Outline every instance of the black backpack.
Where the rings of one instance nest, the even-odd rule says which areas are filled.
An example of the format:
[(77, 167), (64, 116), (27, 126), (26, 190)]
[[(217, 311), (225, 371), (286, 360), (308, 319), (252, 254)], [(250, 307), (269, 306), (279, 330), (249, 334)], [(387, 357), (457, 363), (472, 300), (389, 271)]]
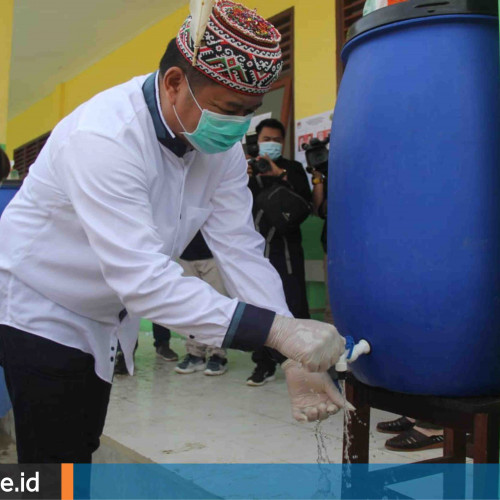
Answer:
[(310, 205), (299, 195), (285, 185), (284, 183), (277, 182), (262, 190), (255, 198), (254, 203), (255, 224), (258, 230), (262, 233), (261, 229), (263, 224), (268, 226), (267, 234), (269, 230), (275, 228), (273, 232), (285, 236), (290, 233), (297, 230), (300, 226), (311, 213)]
[[(275, 183), (270, 186), (262, 190), (254, 199), (254, 220), (256, 229), (265, 237), (266, 243), (264, 255), (269, 258), (271, 241), (276, 234), (280, 236), (283, 240), (287, 270), (288, 274), (292, 274), (293, 270), (286, 235), (294, 231), (299, 229), (301, 223), (307, 218), (311, 211), (310, 206), (303, 198), (289, 188), (283, 183)], [(262, 188), (262, 180), (257, 176), (257, 181)]]

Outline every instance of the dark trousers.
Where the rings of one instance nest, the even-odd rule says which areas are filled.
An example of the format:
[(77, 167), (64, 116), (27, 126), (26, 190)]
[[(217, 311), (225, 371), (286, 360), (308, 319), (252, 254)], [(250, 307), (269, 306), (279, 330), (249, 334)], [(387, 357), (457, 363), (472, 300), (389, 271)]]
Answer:
[(281, 245), (275, 250), (272, 243), (269, 258), (270, 262), (277, 271), (282, 281), (287, 305), (290, 311), (295, 318), (308, 319), (310, 318), (305, 276), (305, 263), (303, 250), (300, 242), (289, 244), (289, 265), (287, 265), (287, 257)]
[[(307, 299), (305, 275), (305, 264), (303, 250), (300, 242), (289, 244), (289, 257), (290, 261), (287, 265), (287, 260), (283, 245), (279, 242), (279, 246), (274, 248), (272, 244), (269, 256), (270, 262), (277, 271), (282, 279), (286, 302), (289, 309), (295, 318), (310, 319), (309, 307)], [(252, 359), (258, 366), (261, 369), (272, 372), (275, 370), (277, 363), (272, 356), (268, 348), (263, 347), (253, 352)]]
[(171, 333), (169, 329), (163, 326), (153, 323), (152, 327), (153, 329), (154, 342), (154, 346), (157, 347), (164, 343), (169, 343), (171, 337)]
[(265, 347), (261, 347), (253, 352), (251, 358), (253, 362), (257, 365), (258, 369), (274, 374), (276, 367), (278, 363), (273, 357), (269, 349)]
[(90, 463), (92, 454), (99, 446), (99, 439), (103, 430), (112, 385), (100, 379), (95, 373), (93, 356), (81, 351), (5, 325), (0, 325), (0, 363), (4, 368), (6, 383), (13, 407), (19, 463)]

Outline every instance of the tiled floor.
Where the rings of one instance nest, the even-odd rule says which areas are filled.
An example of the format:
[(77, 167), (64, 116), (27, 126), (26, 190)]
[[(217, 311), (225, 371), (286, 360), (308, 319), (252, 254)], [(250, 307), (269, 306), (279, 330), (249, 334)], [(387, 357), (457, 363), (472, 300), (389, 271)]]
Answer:
[(17, 456), (16, 447), (14, 442), (11, 437), (1, 430), (0, 433), (0, 464), (10, 464), (17, 463)]
[[(286, 386), (282, 373), (278, 372), (277, 380), (261, 387), (254, 388), (246, 386), (245, 381), (253, 367), (249, 354), (231, 350), (229, 354), (229, 371), (221, 377), (207, 377), (201, 372), (190, 375), (180, 375), (174, 372), (175, 363), (169, 363), (155, 355), (151, 333), (142, 333), (136, 357), (136, 372), (134, 376), (117, 376), (115, 379), (104, 433), (109, 442), (115, 442), (147, 460), (162, 463), (315, 463), (318, 456), (315, 424), (298, 424), (291, 417)], [(440, 450), (404, 454), (385, 450), (384, 443), (388, 436), (375, 432), (374, 427), (378, 421), (394, 417), (390, 414), (375, 410), (372, 413), (372, 440), (370, 461), (374, 463), (407, 463), (440, 455)], [(340, 414), (319, 425), (326, 443), (328, 455), (332, 463), (340, 463), (343, 432), (343, 418)], [(172, 346), (181, 357), (185, 352), (181, 339), (172, 339)]]

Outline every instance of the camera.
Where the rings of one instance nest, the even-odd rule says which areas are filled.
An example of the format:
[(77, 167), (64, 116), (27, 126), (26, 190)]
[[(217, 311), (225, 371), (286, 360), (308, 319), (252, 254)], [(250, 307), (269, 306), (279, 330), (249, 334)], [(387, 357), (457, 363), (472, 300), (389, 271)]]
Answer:
[(309, 174), (316, 170), (326, 177), (328, 172), (328, 163), (329, 151), (326, 146), (329, 142), (331, 136), (329, 136), (323, 140), (316, 138), (312, 138), (309, 143), (302, 146), (305, 151), (307, 165), (306, 169)]
[(258, 137), (256, 133), (254, 134), (246, 135), (246, 154), (252, 158), (247, 162), (251, 166), (253, 175), (255, 175), (268, 172), (272, 170), (270, 163), (264, 158), (258, 158), (259, 154)]
[(257, 159), (253, 158), (248, 161), (248, 164), (252, 167), (252, 172), (254, 176), (259, 174), (268, 172), (272, 170), (271, 164), (264, 158), (259, 158)]

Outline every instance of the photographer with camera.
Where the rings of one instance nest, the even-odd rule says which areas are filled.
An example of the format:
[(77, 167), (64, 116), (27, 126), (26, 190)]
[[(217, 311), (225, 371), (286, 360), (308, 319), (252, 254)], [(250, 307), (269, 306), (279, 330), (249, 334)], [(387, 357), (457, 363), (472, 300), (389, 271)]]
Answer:
[[(256, 228), (266, 239), (265, 255), (278, 272), (282, 280), (287, 304), (295, 318), (310, 319), (306, 290), (304, 256), (300, 226), (310, 213), (311, 191), (305, 171), (301, 163), (283, 158), (282, 153), (285, 136), (285, 129), (282, 123), (275, 119), (266, 119), (259, 123), (254, 136), (247, 136), (247, 152), (250, 157), (249, 164), (249, 187), (253, 195), (254, 202), (253, 211)], [(260, 386), (273, 379), (277, 363), (265, 347), (253, 352), (252, 359), (257, 365), (252, 374), (247, 380), (247, 385)]]

